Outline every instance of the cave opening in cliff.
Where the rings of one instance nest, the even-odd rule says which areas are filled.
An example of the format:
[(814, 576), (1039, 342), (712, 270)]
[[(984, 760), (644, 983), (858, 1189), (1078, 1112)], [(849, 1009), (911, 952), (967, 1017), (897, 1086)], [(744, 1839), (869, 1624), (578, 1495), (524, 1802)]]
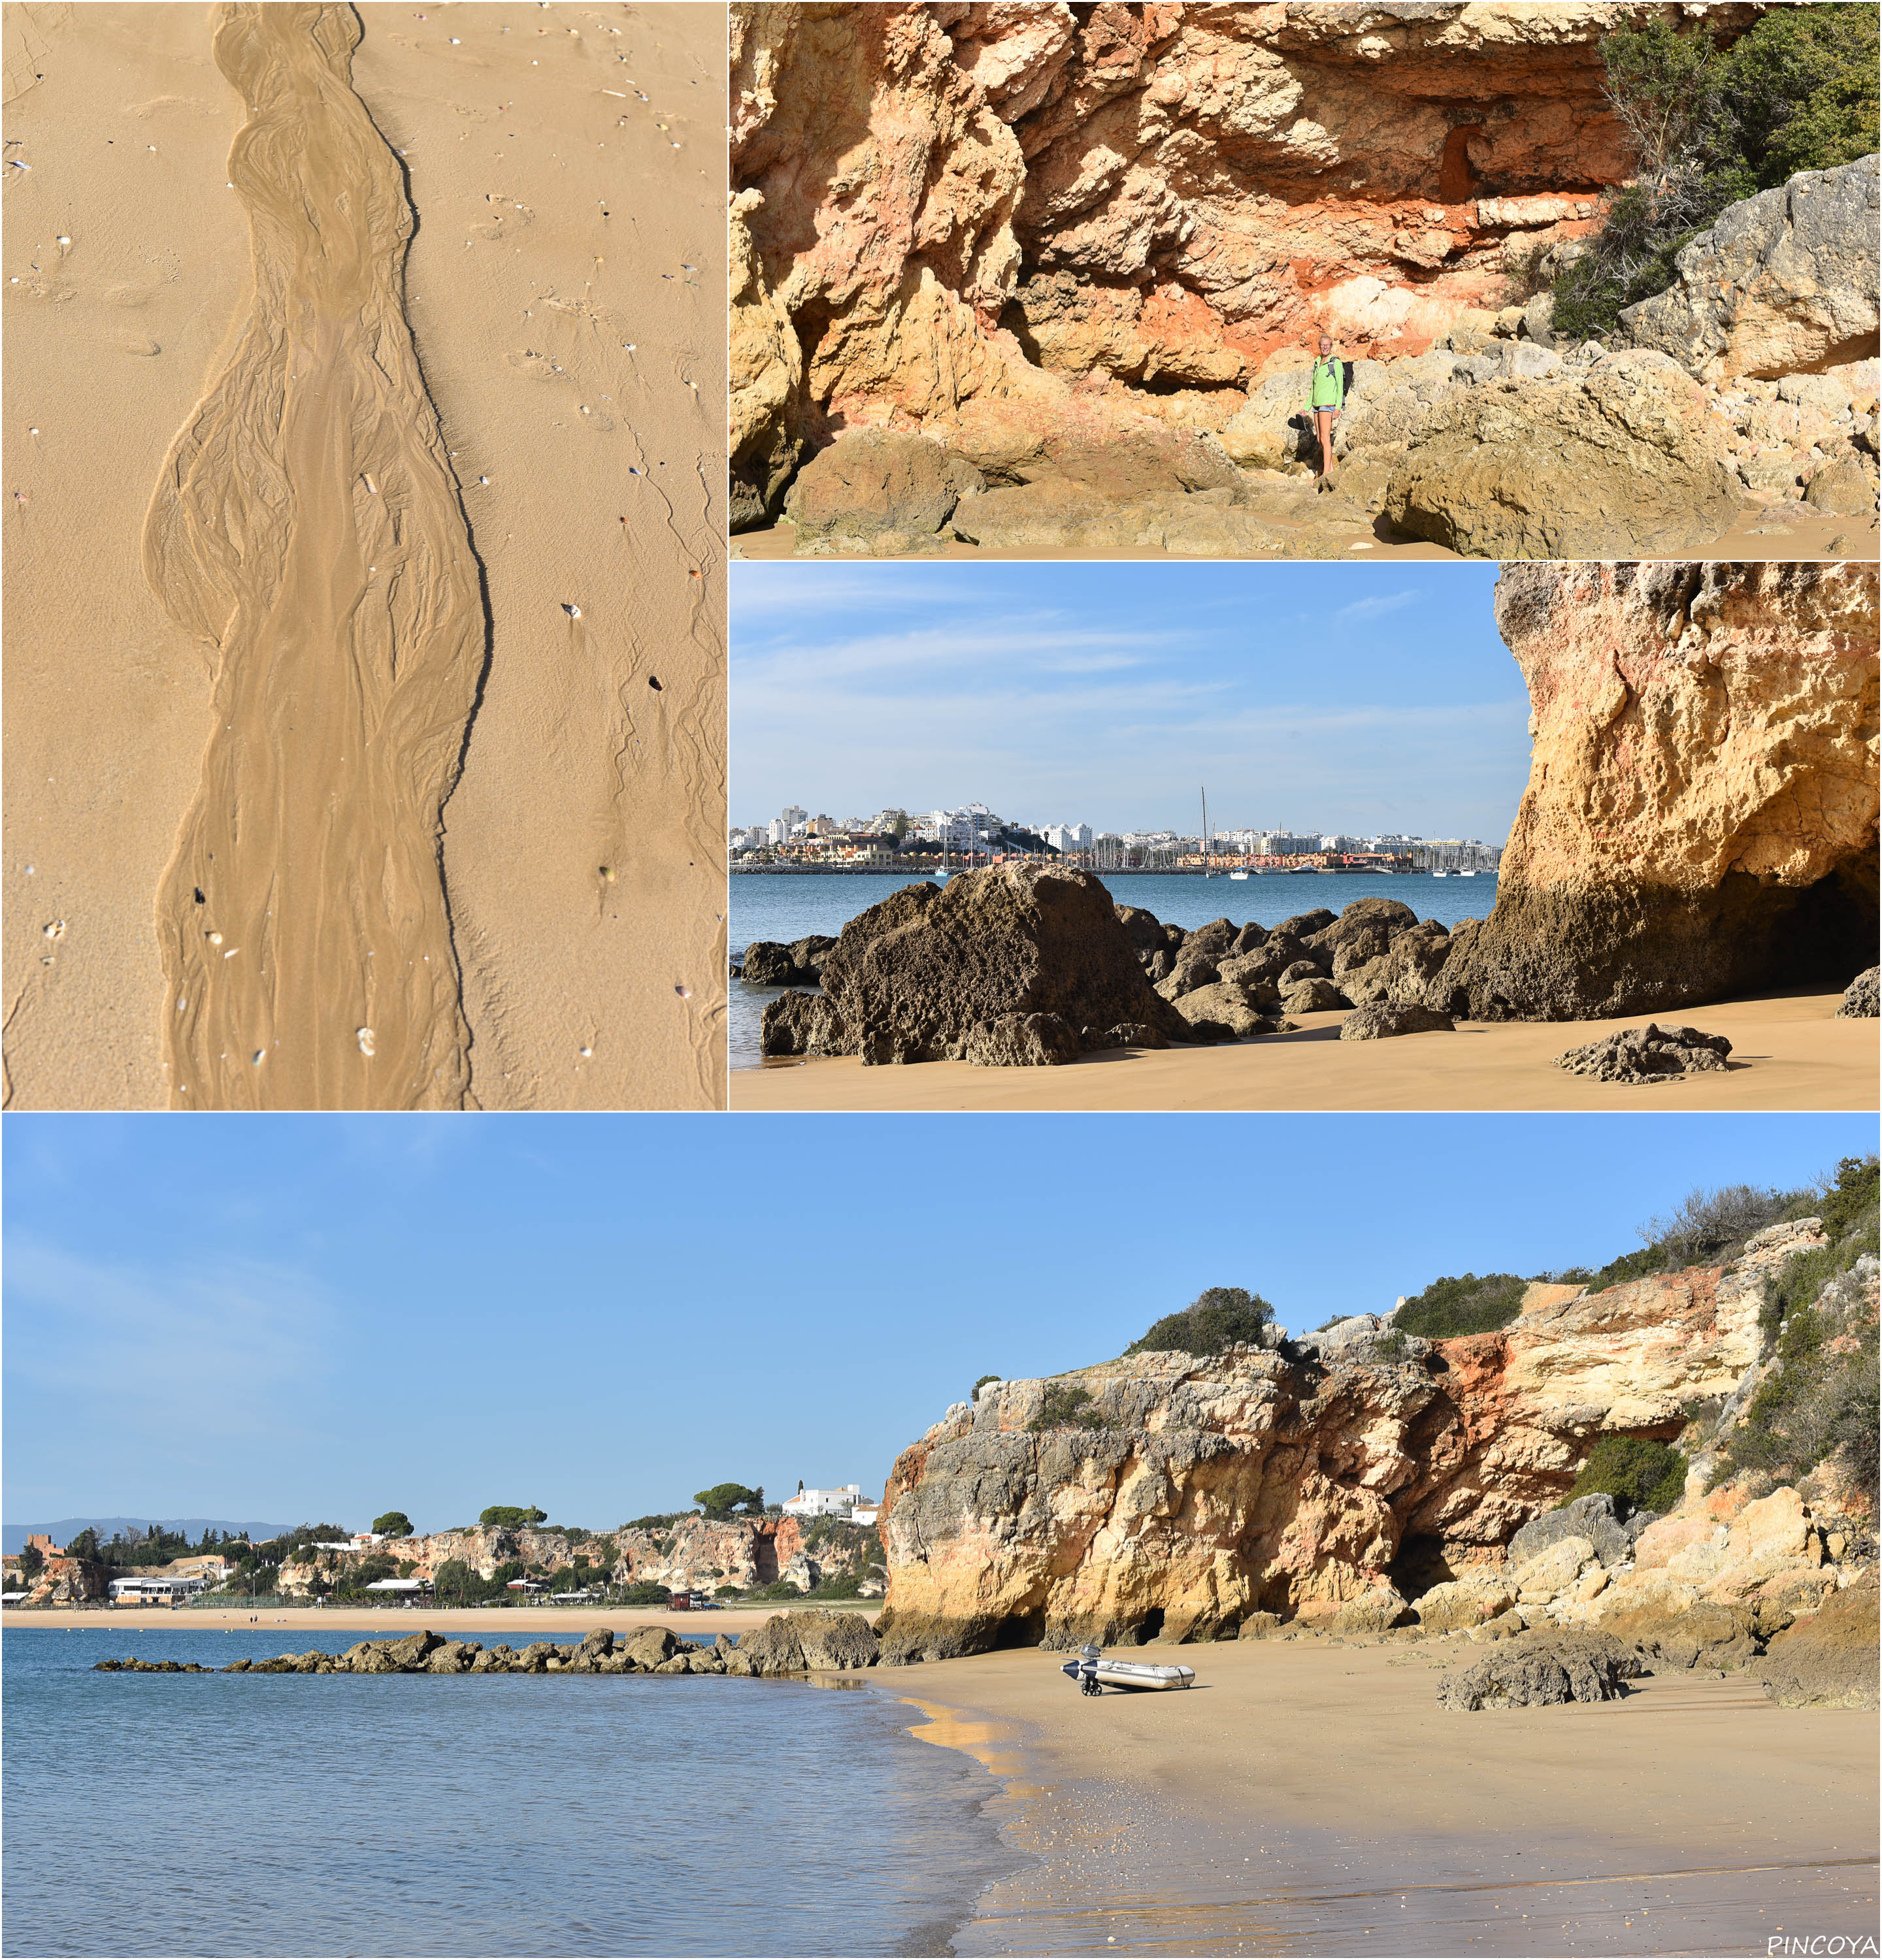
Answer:
[(1406, 1599), (1415, 1599), (1438, 1584), (1447, 1583), (1459, 1576), (1450, 1561), (1446, 1542), (1440, 1535), (1420, 1533), (1407, 1535), (1402, 1541), (1387, 1570), (1394, 1588)]
[(1137, 1644), (1147, 1646), (1157, 1640), (1163, 1633), (1165, 1620), (1165, 1610), (1158, 1606), (1149, 1610), (1135, 1631)]
[(994, 1629), (989, 1643), (994, 1650), (1039, 1647), (1043, 1642), (1046, 1631), (1045, 1615), (1043, 1608), (1028, 1612), (1008, 1614)]

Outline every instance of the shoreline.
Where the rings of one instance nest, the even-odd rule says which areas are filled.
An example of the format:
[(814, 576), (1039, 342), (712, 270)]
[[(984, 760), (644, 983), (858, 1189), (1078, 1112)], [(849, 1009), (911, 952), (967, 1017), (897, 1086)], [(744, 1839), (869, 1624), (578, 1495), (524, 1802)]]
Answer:
[[(1457, 1032), (1400, 1036), (1384, 1042), (1340, 1042), (1345, 1009), (1299, 1017), (1298, 1032), (1214, 1047), (1095, 1053), (1056, 1068), (995, 1068), (947, 1061), (868, 1069), (852, 1057), (776, 1061), (732, 1071), (731, 1101), (734, 1110), (1874, 1110), (1878, 1108), (1876, 1022), (1835, 1018), (1839, 993), (1759, 997), (1648, 1015), (1570, 1022), (1457, 1023)], [(1554, 1067), (1555, 1055), (1646, 1021), (1698, 1026), (1731, 1039), (1734, 1057), (1727, 1070), (1637, 1086), (1593, 1081)]]
[(871, 1682), (922, 1715), (912, 1736), (970, 1755), (1002, 1783), (1002, 1833), (1032, 1862), (988, 1887), (953, 1939), (957, 1954), (1088, 1952), (1100, 1949), (1229, 1953), (1761, 1953), (1778, 1930), (1872, 1936), (1875, 1918), (1877, 1729), (1865, 1711), (1778, 1709), (1746, 1675), (1654, 1675), (1617, 1703), (1459, 1715), (1437, 1706), (1435, 1675), (1482, 1654), (1461, 1637), (1410, 1644), (1367, 1641), (1224, 1643), (1181, 1650), (1199, 1675), (1196, 1692), (1081, 1698), (1056, 1672), (1058, 1656), (1023, 1649), (924, 1665), (905, 1687)]

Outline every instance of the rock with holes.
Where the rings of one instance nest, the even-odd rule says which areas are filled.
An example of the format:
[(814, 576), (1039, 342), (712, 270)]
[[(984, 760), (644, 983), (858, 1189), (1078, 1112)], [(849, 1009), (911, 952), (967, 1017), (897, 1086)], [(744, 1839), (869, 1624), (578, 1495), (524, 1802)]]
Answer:
[(973, 1065), (983, 1067), (1054, 1066), (1076, 1062), (1080, 1052), (1078, 1034), (1062, 1017), (1055, 1013), (1010, 1013), (971, 1027), (962, 1043), (962, 1058)]
[(1421, 1004), (1374, 1004), (1358, 1007), (1342, 1023), (1339, 1037), (1342, 1041), (1373, 1040), (1426, 1032), (1454, 1031), (1454, 1022), (1450, 1014)]
[(1624, 1681), (1638, 1677), (1645, 1670), (1638, 1658), (1621, 1642), (1601, 1634), (1549, 1634), (1521, 1637), (1470, 1667), (1447, 1672), (1438, 1681), (1438, 1698), (1442, 1707), (1466, 1711), (1594, 1703), (1619, 1698), (1625, 1694)]
[(1882, 969), (1873, 966), (1856, 976), (1845, 991), (1836, 1010), (1838, 1018), (1875, 1018), (1882, 1014)]
[(1556, 1064), (1568, 1072), (1597, 1080), (1629, 1083), (1650, 1083), (1696, 1073), (1724, 1071), (1732, 1045), (1727, 1037), (1708, 1034), (1693, 1026), (1648, 1024), (1644, 1027), (1624, 1029), (1555, 1057)]

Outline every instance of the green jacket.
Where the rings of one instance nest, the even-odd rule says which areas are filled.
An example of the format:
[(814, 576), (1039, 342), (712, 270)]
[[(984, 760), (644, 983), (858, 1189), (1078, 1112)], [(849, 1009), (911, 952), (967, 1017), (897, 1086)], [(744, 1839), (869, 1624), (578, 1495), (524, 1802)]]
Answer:
[(1344, 364), (1337, 355), (1325, 361), (1316, 360), (1312, 368), (1310, 384), (1309, 411), (1325, 408), (1343, 408), (1344, 380)]

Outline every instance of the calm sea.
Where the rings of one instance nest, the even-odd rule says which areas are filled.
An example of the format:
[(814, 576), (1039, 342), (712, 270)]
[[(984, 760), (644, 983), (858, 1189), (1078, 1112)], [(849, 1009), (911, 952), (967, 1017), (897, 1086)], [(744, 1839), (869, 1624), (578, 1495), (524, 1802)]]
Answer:
[[(875, 1955), (940, 1953), (982, 1888), (1020, 1865), (982, 1810), (1000, 1787), (970, 1758), (911, 1738), (917, 1713), (885, 1691), (710, 1677), (189, 1676), (94, 1674), (90, 1663), (107, 1655), (215, 1663), (285, 1651), (282, 1633), (8, 1629), (4, 1639), (4, 1952), (7, 1955)], [(319, 1639), (295, 1630), (292, 1641), (335, 1651), (362, 1636), (339, 1631)]]
[[(1392, 897), (1448, 927), (1489, 914), (1497, 890), (1495, 877), (1434, 878), (1426, 874), (1312, 874), (1231, 879), (1117, 873), (1103, 878), (1115, 902), (1147, 908), (1161, 919), (1189, 929), (1224, 916), (1238, 925), (1253, 920), (1269, 928), (1287, 918), (1322, 907), (1338, 912), (1357, 899), (1372, 896)], [(912, 880), (897, 876), (740, 874), (731, 877), (729, 941), (734, 957), (754, 940), (789, 943), (813, 933), (836, 935), (846, 921)], [(731, 1059), (734, 1068), (760, 1063), (759, 1037), (763, 1008), (779, 990), (733, 983), (731, 989)]]

